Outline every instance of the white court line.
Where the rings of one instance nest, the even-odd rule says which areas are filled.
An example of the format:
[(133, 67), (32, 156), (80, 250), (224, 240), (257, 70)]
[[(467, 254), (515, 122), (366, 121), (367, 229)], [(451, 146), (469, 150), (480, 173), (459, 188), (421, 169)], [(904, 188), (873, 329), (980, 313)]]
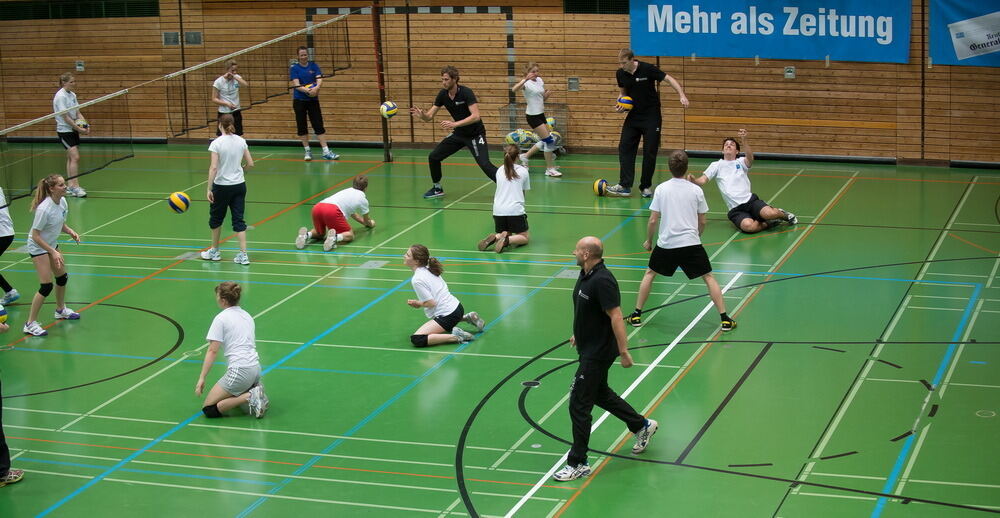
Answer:
[[(710, 301), (672, 342), (656, 357), (651, 366), (646, 368), (621, 395), (624, 400), (653, 370), (653, 366), (659, 363), (700, 321), (707, 312), (715, 306)], [(567, 454), (563, 454), (560, 458), (532, 488), (506, 513), (505, 517), (512, 517), (552, 476), (566, 462)], [(605, 412), (592, 424), (591, 431), (595, 430), (606, 420), (610, 413)], [(723, 294), (741, 277), (742, 273), (738, 273), (722, 288)]]
[(963, 308), (954, 308), (934, 307), (930, 307), (916, 306), (910, 305), (903, 309), (911, 310), (910, 309), (924, 310), (939, 311), (954, 311), (963, 312), (966, 310)]
[(928, 423), (921, 431), (915, 443), (913, 452), (909, 459), (896, 487), (895, 494), (901, 494), (908, 480), (913, 467), (915, 464), (925, 439), (933, 423)]
[(815, 476), (822, 476), (844, 478), (885, 481), (887, 477), (870, 476), (860, 475), (855, 475), (841, 474), (818, 472), (813, 472), (812, 475)]
[(977, 384), (961, 383), (949, 383), (949, 386), (975, 387), (978, 388), (991, 388), (995, 389), (1000, 388), (1000, 386), (996, 385)]
[(798, 495), (807, 496), (832, 498), (847, 499), (869, 501), (876, 501), (877, 497), (851, 495), (837, 494), (812, 493), (810, 492), (799, 492)]

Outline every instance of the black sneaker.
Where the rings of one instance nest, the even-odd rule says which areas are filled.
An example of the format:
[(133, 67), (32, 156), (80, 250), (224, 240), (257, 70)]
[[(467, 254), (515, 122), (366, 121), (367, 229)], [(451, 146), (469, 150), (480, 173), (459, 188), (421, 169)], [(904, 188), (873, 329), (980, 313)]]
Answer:
[(640, 327), (642, 323), (641, 316), (641, 312), (637, 311), (634, 311), (624, 319), (626, 322), (634, 327)]
[(730, 318), (731, 319), (722, 320), (721, 325), (722, 331), (727, 332), (732, 330), (736, 328), (737, 324), (734, 319)]
[(442, 188), (437, 187), (433, 187), (427, 191), (423, 196), (426, 199), (430, 199), (443, 197), (445, 193)]

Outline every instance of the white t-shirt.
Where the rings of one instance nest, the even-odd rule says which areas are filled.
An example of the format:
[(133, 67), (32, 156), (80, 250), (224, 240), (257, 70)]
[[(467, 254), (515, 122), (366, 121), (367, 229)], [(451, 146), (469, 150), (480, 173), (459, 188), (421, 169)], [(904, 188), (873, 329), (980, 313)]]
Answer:
[[(239, 91), (240, 83), (234, 78), (227, 81), (224, 76), (221, 76), (214, 81), (213, 86), (218, 92), (219, 99), (233, 103), (237, 106), (237, 110), (240, 109), (240, 98)], [(231, 113), (235, 110), (223, 105), (218, 105), (218, 113)]]
[(542, 78), (538, 77), (534, 80), (530, 81), (525, 81), (523, 89), (523, 93), (527, 104), (526, 111), (526, 115), (538, 115), (544, 113), (544, 83)]
[(320, 203), (332, 204), (338, 206), (345, 218), (353, 214), (365, 215), (369, 213), (369, 204), (364, 191), (359, 190), (352, 187), (338, 192), (324, 199)]
[(752, 194), (750, 181), (747, 174), (750, 168), (747, 164), (745, 157), (740, 157), (734, 160), (721, 159), (713, 163), (705, 170), (704, 174), (710, 181), (717, 178), (718, 188), (729, 210), (749, 200)]
[(451, 295), (447, 285), (443, 278), (432, 273), (425, 267), (418, 267), (414, 272), (411, 282), (418, 299), (422, 302), (429, 300), (436, 300), (436, 306), (423, 309), (428, 318), (448, 315), (455, 311), (459, 304), (458, 299)]
[(259, 365), (259, 357), (255, 348), (255, 324), (251, 315), (238, 306), (232, 306), (223, 310), (214, 318), (206, 337), (207, 340), (221, 342), (223, 346), (223, 352), (227, 360), (228, 367), (250, 367)]
[(218, 167), (214, 183), (218, 185), (235, 185), (245, 182), (242, 161), (244, 152), (248, 147), (245, 140), (237, 135), (221, 135), (213, 140), (208, 150), (219, 154)]
[[(61, 199), (59, 204), (54, 203), (51, 197), (47, 197), (35, 208), (35, 214), (31, 229), (39, 231), (41, 239), (54, 248), (58, 243), (58, 237), (62, 231), (68, 212), (68, 206), (65, 196)], [(28, 254), (35, 255), (45, 253), (45, 249), (39, 246), (32, 237), (33, 233), (29, 231), (27, 242)]]
[(14, 229), (12, 220), (9, 214), (9, 208), (6, 207), (7, 203), (2, 187), (0, 187), (0, 237), (5, 237), (14, 235)]
[[(76, 93), (68, 91), (61, 87), (55, 95), (53, 99), (53, 109), (55, 113), (78, 106)], [(60, 115), (55, 118), (56, 124), (56, 131), (59, 133), (67, 133), (76, 131), (65, 120), (64, 115)], [(67, 113), (73, 121), (79, 118), (79, 110), (73, 110)]]
[(651, 211), (660, 212), (657, 246), (664, 249), (671, 249), (702, 244), (698, 230), (698, 215), (707, 213), (709, 209), (702, 189), (693, 183), (681, 178), (672, 178), (656, 187), (650, 207)]
[(524, 191), (530, 190), (530, 181), (528, 169), (516, 163), (514, 169), (517, 177), (511, 180), (507, 179), (504, 166), (499, 167), (496, 174), (496, 190), (493, 205), (493, 216), (519, 216), (525, 214), (525, 204)]

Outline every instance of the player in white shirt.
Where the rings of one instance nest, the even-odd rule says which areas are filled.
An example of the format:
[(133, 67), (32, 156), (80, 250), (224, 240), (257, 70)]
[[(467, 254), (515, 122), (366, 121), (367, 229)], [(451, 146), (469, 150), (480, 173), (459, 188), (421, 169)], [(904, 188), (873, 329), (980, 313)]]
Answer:
[(528, 244), (529, 238), (527, 216), (525, 210), (525, 191), (530, 189), (530, 181), (527, 167), (515, 164), (519, 151), (518, 145), (507, 144), (505, 148), (504, 165), (498, 168), (496, 175), (496, 188), (493, 206), (494, 231), (478, 242), (478, 250), (485, 251), (493, 244), (496, 253), (502, 253), (507, 246), (522, 246)]
[[(66, 176), (69, 180), (67, 194), (76, 197), (84, 197), (88, 194), (78, 183), (80, 133), (90, 134), (90, 127), (78, 109), (75, 109), (55, 117), (56, 129), (60, 142), (66, 150)], [(77, 97), (75, 93), (75, 76), (71, 73), (65, 73), (60, 76), (60, 89), (53, 98), (53, 109), (55, 113), (78, 106)], [(76, 121), (84, 121), (79, 126)]]
[(540, 137), (540, 141), (519, 157), (522, 166), (528, 167), (528, 159), (541, 148), (546, 161), (546, 176), (559, 177), (563, 175), (554, 164), (554, 152), (556, 148), (555, 140), (550, 131), (544, 111), (544, 102), (551, 94), (551, 90), (545, 88), (544, 82), (539, 74), (539, 64), (530, 61), (525, 67), (525, 77), (512, 87), (510, 91), (515, 92), (522, 89), (526, 102), (526, 115), (528, 126)]
[(245, 140), (241, 137), (235, 134), (234, 117), (230, 114), (224, 114), (219, 117), (218, 126), (223, 135), (213, 140), (209, 148), (211, 152), (211, 163), (208, 174), (207, 200), (211, 203), (209, 224), (212, 234), (212, 246), (200, 253), (202, 260), (221, 261), (219, 246), (221, 234), (221, 226), (228, 210), (231, 214), (231, 225), (239, 240), (240, 251), (234, 258), (235, 264), (250, 265), (247, 251), (246, 230), (247, 226), (244, 219), (245, 203), (247, 189), (243, 170), (252, 168), (254, 163)]
[(747, 139), (747, 130), (739, 129), (738, 135), (745, 149), (745, 157), (736, 158), (742, 148), (735, 138), (726, 138), (723, 143), (723, 158), (711, 164), (700, 177), (689, 176), (689, 180), (701, 186), (713, 179), (717, 179), (719, 190), (729, 210), (727, 216), (738, 229), (745, 233), (756, 233), (775, 226), (784, 221), (792, 225), (798, 223), (795, 215), (782, 209), (772, 207), (752, 192), (748, 174), (753, 162), (753, 154)]
[(239, 306), (242, 288), (236, 283), (227, 280), (215, 288), (216, 301), (222, 311), (214, 318), (206, 337), (209, 345), (194, 393), (199, 396), (203, 393), (207, 375), (211, 369), (221, 348), (226, 358), (226, 372), (207, 394), (202, 410), (206, 417), (212, 418), (223, 417), (228, 410), (238, 407), (257, 418), (262, 418), (270, 405), (261, 382), (261, 366), (255, 346), (255, 324), (252, 316)]
[(53, 290), (53, 279), (55, 283), (56, 302), (54, 319), (78, 320), (81, 316), (65, 305), (65, 294), (68, 277), (63, 256), (59, 250), (58, 237), (63, 231), (79, 244), (80, 236), (66, 224), (68, 205), (65, 199), (67, 184), (61, 175), (50, 175), (39, 181), (32, 201), (31, 208), (35, 215), (27, 241), (27, 249), (39, 279), (40, 286), (32, 301), (28, 319), (23, 328), (25, 334), (36, 336), (45, 336), (47, 332), (36, 319), (46, 298)]
[[(648, 298), (656, 275), (672, 276), (679, 266), (690, 280), (701, 276), (707, 287), (710, 297), (720, 315), (722, 331), (730, 331), (736, 327), (736, 322), (728, 316), (720, 287), (711, 272), (712, 268), (707, 254), (701, 242), (700, 236), (705, 226), (705, 215), (709, 209), (702, 189), (685, 179), (688, 166), (688, 155), (679, 149), (670, 155), (669, 166), (673, 178), (660, 184), (654, 191), (647, 228), (647, 239), (643, 244), (644, 249), (652, 251), (646, 272), (641, 283), (635, 310), (625, 319), (633, 326), (640, 327), (642, 310)], [(653, 236), (657, 236), (654, 247)]]
[[(2, 188), (0, 188), (0, 256), (2, 256), (14, 240), (14, 228), (12, 220), (10, 216), (7, 202)], [(11, 286), (0, 272), (0, 291), (2, 291), (2, 298), (0, 298), (0, 309), (4, 305), (9, 304), (17, 300), (20, 296), (19, 292)]]
[[(235, 60), (231, 59), (225, 62), (225, 73), (214, 81), (210, 100), (218, 106), (218, 114), (230, 113), (234, 118), (235, 134), (240, 136), (244, 135), (240, 96), (240, 88), (249, 88), (249, 84), (238, 72), (238, 65)], [(221, 130), (217, 129), (217, 136), (221, 136)]]
[(376, 221), (369, 216), (369, 204), (365, 192), (368, 185), (368, 178), (364, 175), (358, 175), (353, 179), (352, 186), (324, 199), (315, 205), (312, 210), (313, 229), (309, 231), (308, 227), (300, 227), (295, 243), (297, 249), (303, 249), (309, 241), (324, 239), (323, 246), (325, 252), (337, 247), (337, 243), (347, 243), (354, 239), (355, 235), (347, 219), (349, 216), (369, 229), (373, 229)]
[(412, 344), (416, 347), (424, 347), (447, 343), (464, 343), (475, 339), (474, 335), (458, 327), (459, 322), (466, 322), (475, 326), (480, 333), (484, 330), (485, 322), (475, 311), (463, 315), (464, 307), (450, 292), (446, 283), (441, 276), (443, 267), (438, 259), (431, 257), (426, 246), (419, 244), (413, 244), (404, 255), (404, 264), (414, 272), (411, 282), (418, 299), (410, 299), (406, 301), (410, 307), (423, 309), (426, 316), (430, 319), (415, 331), (410, 338)]

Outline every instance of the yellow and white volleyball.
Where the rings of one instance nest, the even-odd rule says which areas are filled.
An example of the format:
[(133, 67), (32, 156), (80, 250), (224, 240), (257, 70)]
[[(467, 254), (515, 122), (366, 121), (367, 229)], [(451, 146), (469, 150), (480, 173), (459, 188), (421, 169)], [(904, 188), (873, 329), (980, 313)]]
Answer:
[(525, 138), (522, 144), (524, 147), (530, 146), (540, 141), (538, 134), (533, 131), (529, 130), (525, 130)]
[(521, 146), (525, 144), (527, 139), (528, 138), (524, 129), (519, 128), (513, 131), (512, 131), (505, 136), (504, 140), (506, 144)]
[(179, 214), (187, 211), (190, 206), (190, 198), (185, 192), (173, 192), (168, 198), (168, 205), (174, 212)]
[(560, 132), (552, 130), (550, 133), (554, 140), (553, 144), (557, 147), (561, 147), (563, 142), (563, 138)]
[(89, 128), (89, 123), (83, 118), (78, 118), (75, 122), (76, 126), (82, 129), (86, 129)]
[(398, 108), (397, 104), (391, 101), (386, 101), (381, 104), (380, 109), (380, 113), (384, 118), (388, 119), (392, 117), (398, 113)]
[(622, 96), (617, 99), (617, 107), (624, 111), (628, 111), (632, 109), (633, 105), (633, 99), (629, 96)]
[(553, 117), (547, 117), (546, 120), (546, 124), (548, 125), (550, 132), (556, 125), (556, 119)]
[(6, 322), (8, 318), (8, 314), (4, 307), (0, 304), (0, 324), (2, 324)]

